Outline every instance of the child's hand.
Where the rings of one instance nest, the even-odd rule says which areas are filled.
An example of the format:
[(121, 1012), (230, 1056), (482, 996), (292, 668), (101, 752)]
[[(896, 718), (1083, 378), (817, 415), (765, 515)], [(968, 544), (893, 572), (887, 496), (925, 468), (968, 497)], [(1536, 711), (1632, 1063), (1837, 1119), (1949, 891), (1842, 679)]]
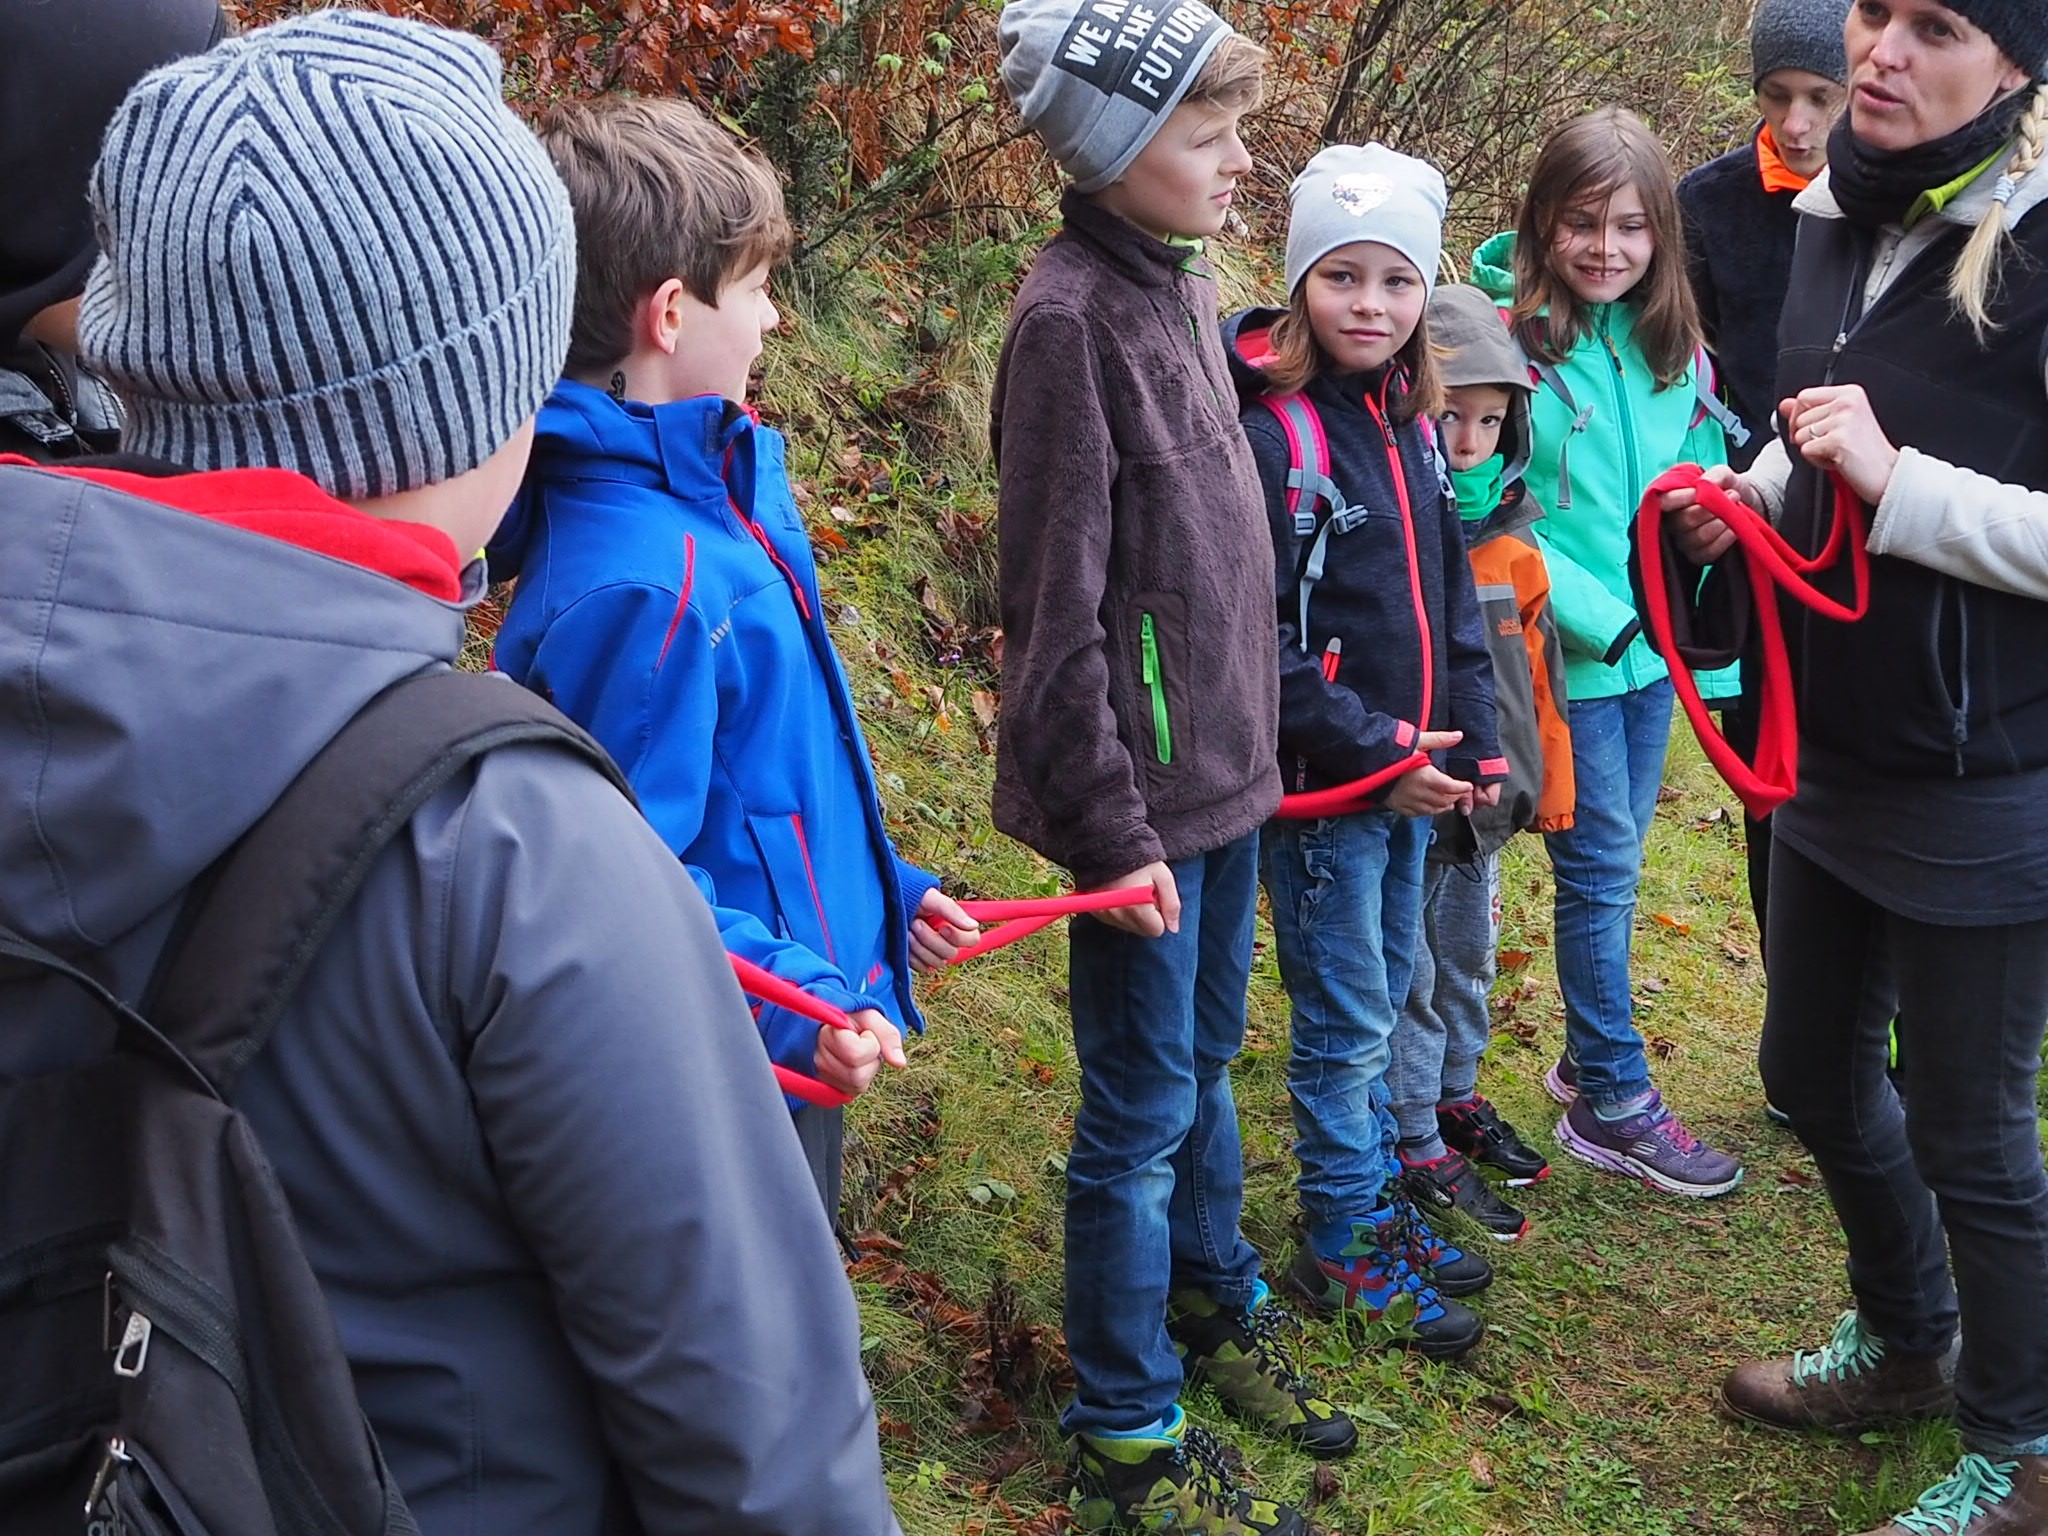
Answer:
[(926, 891), (911, 925), (909, 939), (912, 966), (919, 972), (942, 971), (958, 952), (973, 943), (980, 933), (979, 925), (953, 900), (936, 887)]
[[(1469, 808), (1474, 786), (1445, 774), (1432, 764), (1422, 764), (1395, 780), (1386, 797), (1386, 806), (1400, 814), (1412, 816), (1435, 815), (1460, 807)], [(1416, 750), (1426, 753), (1448, 750), (1463, 740), (1462, 731), (1424, 731), (1417, 738)]]
[(816, 1076), (828, 1085), (850, 1095), (858, 1095), (870, 1084), (884, 1061), (898, 1069), (907, 1065), (899, 1032), (879, 1010), (865, 1009), (850, 1015), (859, 1032), (821, 1027), (814, 1059)]
[(1149, 886), (1153, 890), (1156, 905), (1108, 909), (1090, 914), (1098, 920), (1141, 937), (1157, 938), (1168, 932), (1178, 932), (1181, 905), (1172, 871), (1165, 862), (1155, 862), (1118, 879), (1090, 888), (1094, 890), (1118, 890)]
[[(1735, 541), (1735, 535), (1722, 520), (1699, 505), (1697, 492), (1690, 488), (1663, 493), (1659, 506), (1670, 521), (1674, 539), (1682, 555), (1695, 565), (1706, 566), (1718, 560)], [(1723, 465), (1706, 468), (1705, 475), (1707, 481), (1734, 495), (1757, 510), (1762, 511), (1755, 493), (1744, 479), (1730, 467)]]
[(1497, 782), (1482, 786), (1473, 786), (1473, 806), (1497, 807), (1500, 801), (1502, 788), (1502, 783)]

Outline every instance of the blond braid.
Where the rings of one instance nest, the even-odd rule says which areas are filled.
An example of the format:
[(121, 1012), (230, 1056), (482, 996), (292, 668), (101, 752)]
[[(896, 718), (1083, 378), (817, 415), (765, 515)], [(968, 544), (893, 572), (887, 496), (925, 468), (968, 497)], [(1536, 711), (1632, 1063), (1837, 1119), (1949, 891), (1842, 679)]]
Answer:
[(1999, 177), (1994, 202), (1970, 237), (1950, 276), (1950, 296), (1958, 311), (1969, 320), (1981, 344), (1996, 327), (1990, 316), (1990, 303), (1997, 290), (2006, 247), (2011, 243), (2009, 204), (2017, 185), (2040, 166), (2048, 149), (2048, 83), (2034, 87), (2033, 97), (2020, 123), (2014, 153)]

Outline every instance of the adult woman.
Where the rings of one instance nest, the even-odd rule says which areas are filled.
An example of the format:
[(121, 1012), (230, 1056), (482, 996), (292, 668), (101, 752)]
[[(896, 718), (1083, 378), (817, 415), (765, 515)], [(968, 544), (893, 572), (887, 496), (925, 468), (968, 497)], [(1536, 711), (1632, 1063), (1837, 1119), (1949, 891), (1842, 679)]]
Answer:
[[(1830, 171), (1798, 200), (1804, 219), (1782, 335), (1780, 436), (1745, 477), (1716, 474), (1810, 552), (1828, 528), (1827, 470), (1875, 509), (1869, 616), (1850, 626), (1787, 610), (1802, 730), (1800, 795), (1779, 812), (1770, 904), (1772, 962), (1762, 1061), (1766, 1086), (1815, 1155), (1845, 1233), (1855, 1305), (1822, 1350), (1741, 1366), (1723, 1387), (1734, 1412), (1774, 1425), (1852, 1430), (1886, 1419), (1956, 1413), (1966, 1452), (1955, 1472), (1875, 1536), (2011, 1536), (2048, 1531), (2048, 1188), (2037, 1127), (2037, 1084), (2048, 995), (2048, 664), (2048, 385), (2042, 377), (2048, 306), (2048, 171), (2038, 170), (2048, 129), (2048, 10), (2033, 0), (1859, 0), (1846, 22), (1851, 107), (1830, 143)], [(1886, 1086), (1884, 1029), (1857, 1001), (1888, 950), (1900, 995), (1908, 1089), (1904, 1109)], [(1687, 554), (1705, 563), (1725, 550), (1730, 535), (1685, 494), (1671, 498)], [(1947, 1362), (1960, 1319), (1962, 1345), (1951, 1388)]]

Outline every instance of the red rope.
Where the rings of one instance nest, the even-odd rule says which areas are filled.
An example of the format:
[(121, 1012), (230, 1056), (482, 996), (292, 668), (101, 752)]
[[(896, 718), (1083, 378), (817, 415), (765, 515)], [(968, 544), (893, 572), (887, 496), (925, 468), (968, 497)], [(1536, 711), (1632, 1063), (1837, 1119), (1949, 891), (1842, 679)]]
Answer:
[[(743, 992), (764, 1002), (778, 1006), (830, 1028), (853, 1031), (859, 1028), (842, 1010), (809, 995), (799, 987), (736, 955), (727, 955)], [(772, 1070), (783, 1092), (818, 1107), (835, 1108), (851, 1104), (853, 1096), (779, 1064), (771, 1063)]]
[(1150, 905), (1156, 901), (1152, 887), (1142, 886), (1041, 898), (968, 900), (959, 903), (966, 914), (980, 923), (991, 924), (977, 942), (956, 952), (950, 963), (957, 964), (984, 955), (1040, 931), (1065, 915)]
[[(1753, 508), (1709, 480), (1697, 465), (1681, 465), (1660, 476), (1649, 488), (1638, 511), (1637, 541), (1647, 624), (1659, 652), (1666, 658), (1680, 702), (1708, 757), (1753, 816), (1762, 818), (1791, 798), (1797, 787), (1797, 718), (1788, 651), (1777, 598), (1783, 592), (1809, 610), (1844, 623), (1862, 619), (1869, 604), (1867, 526), (1861, 501), (1837, 477), (1834, 481), (1835, 512), (1829, 539), (1817, 556), (1803, 557)], [(1742, 552), (1761, 638), (1760, 723), (1755, 763), (1745, 762), (1712, 722), (1690, 669), (1676, 653), (1671, 596), (1662, 554), (1662, 497), (1679, 489), (1694, 489), (1700, 505), (1727, 525)], [(1846, 605), (1818, 590), (1806, 577), (1836, 567), (1847, 545), (1855, 600)]]

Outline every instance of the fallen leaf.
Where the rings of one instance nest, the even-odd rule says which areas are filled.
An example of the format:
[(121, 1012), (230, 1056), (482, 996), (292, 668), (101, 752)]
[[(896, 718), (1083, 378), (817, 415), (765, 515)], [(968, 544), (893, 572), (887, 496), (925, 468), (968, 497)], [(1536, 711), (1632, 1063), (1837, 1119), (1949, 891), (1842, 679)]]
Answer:
[(1667, 803), (1683, 799), (1683, 792), (1669, 785), (1660, 786), (1657, 796), (1658, 803)]
[(1659, 995), (1665, 991), (1667, 985), (1662, 978), (1654, 976), (1645, 976), (1639, 979), (1638, 985), (1641, 991), (1652, 996)]
[(1333, 1501), (1341, 1495), (1341, 1485), (1334, 1469), (1327, 1465), (1318, 1465), (1313, 1471), (1310, 1487), (1302, 1508), (1311, 1512), (1325, 1504)]
[(1668, 1060), (1674, 1056), (1677, 1048), (1675, 1042), (1660, 1036), (1652, 1036), (1645, 1042), (1648, 1053), (1660, 1060)]
[(1481, 1451), (1473, 1451), (1468, 1464), (1475, 1486), (1482, 1491), (1493, 1491), (1496, 1485), (1494, 1468), (1489, 1458)]
[(1502, 971), (1511, 972), (1526, 966), (1532, 958), (1531, 951), (1510, 949), (1500, 951), (1498, 957), (1498, 968)]
[(975, 718), (982, 730), (986, 731), (993, 728), (997, 717), (998, 703), (997, 696), (987, 690), (976, 689), (971, 693), (970, 700)]
[(1666, 913), (1658, 912), (1653, 914), (1653, 921), (1660, 926), (1673, 931), (1682, 936), (1690, 933), (1691, 928), (1690, 924), (1679, 920)]
[(860, 521), (857, 515), (843, 504), (835, 503), (829, 507), (829, 516), (836, 522), (851, 524)]

